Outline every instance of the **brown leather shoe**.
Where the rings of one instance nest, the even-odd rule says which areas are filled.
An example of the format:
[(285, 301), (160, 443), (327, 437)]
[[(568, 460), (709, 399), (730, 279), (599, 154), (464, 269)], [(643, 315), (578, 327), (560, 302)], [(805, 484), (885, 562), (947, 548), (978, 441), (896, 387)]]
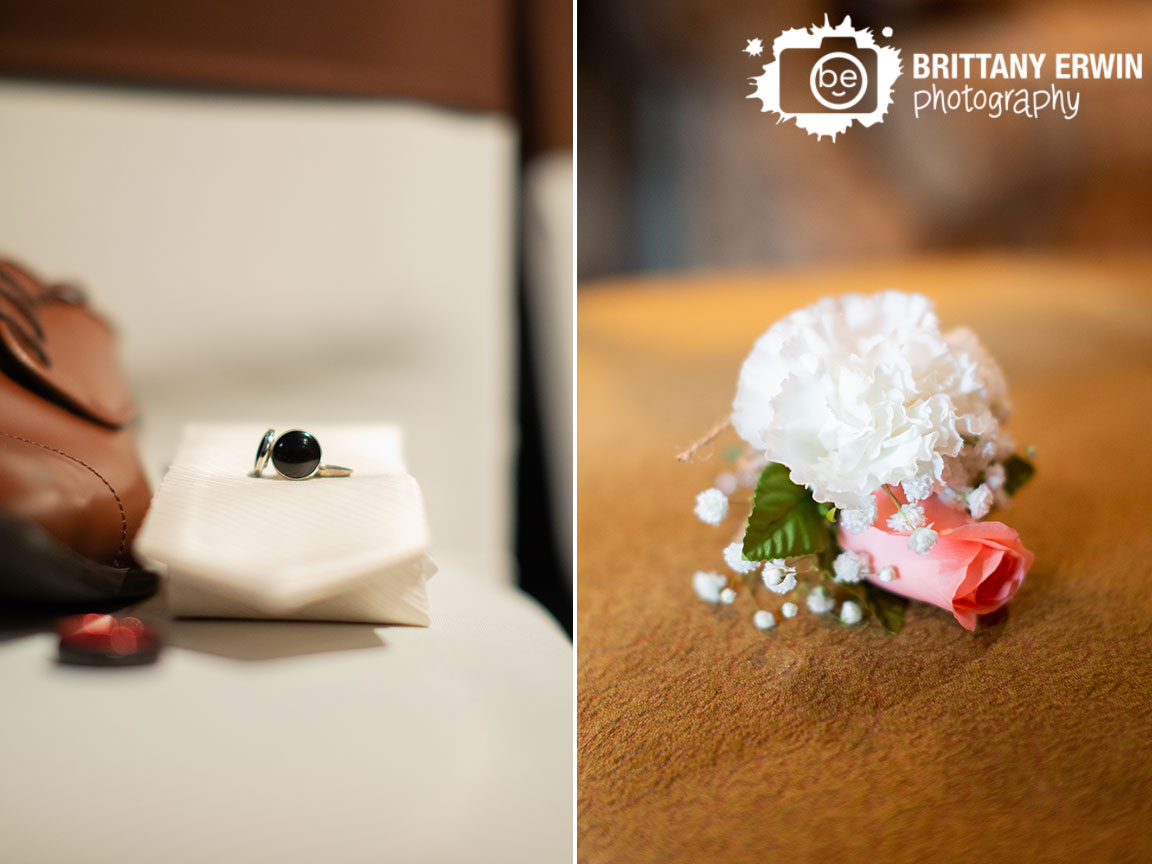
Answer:
[(95, 563), (120, 568), (131, 566), (130, 544), (148, 506), (150, 495), (131, 426), (137, 412), (116, 359), (114, 332), (88, 305), (83, 293), (70, 285), (47, 285), (13, 262), (0, 259), (0, 514), (20, 522), (37, 524), (58, 542)]

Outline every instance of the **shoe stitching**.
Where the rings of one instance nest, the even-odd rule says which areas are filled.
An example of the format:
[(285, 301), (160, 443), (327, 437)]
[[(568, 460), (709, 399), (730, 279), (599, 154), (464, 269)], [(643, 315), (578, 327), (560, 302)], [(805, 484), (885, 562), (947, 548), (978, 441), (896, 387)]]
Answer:
[(113, 496), (119, 509), (122, 526), (121, 540), (116, 554), (112, 563), (114, 567), (119, 565), (121, 556), (125, 550), (127, 537), (127, 521), (126, 512), (122, 500), (108, 480), (97, 470), (80, 459), (63, 451), (45, 444), (6, 432), (0, 431), (0, 435), (15, 440), (44, 449), (73, 461), (90, 471), (106, 486)]

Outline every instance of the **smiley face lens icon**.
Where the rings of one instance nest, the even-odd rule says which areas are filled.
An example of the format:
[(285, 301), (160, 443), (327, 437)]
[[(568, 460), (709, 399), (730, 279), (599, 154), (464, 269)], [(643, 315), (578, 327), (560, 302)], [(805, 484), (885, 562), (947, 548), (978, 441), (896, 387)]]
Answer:
[(863, 98), (868, 89), (868, 74), (864, 64), (854, 55), (843, 52), (832, 52), (824, 55), (812, 66), (809, 83), (813, 97), (823, 106), (832, 110), (843, 111), (853, 107)]

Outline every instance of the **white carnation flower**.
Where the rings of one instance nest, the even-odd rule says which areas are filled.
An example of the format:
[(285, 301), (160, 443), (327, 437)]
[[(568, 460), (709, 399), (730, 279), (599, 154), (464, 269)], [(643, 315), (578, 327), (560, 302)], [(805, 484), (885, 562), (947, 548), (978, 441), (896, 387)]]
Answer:
[(1012, 437), (1002, 430), (997, 428), (995, 441), (982, 438), (969, 438), (956, 456), (945, 458), (944, 481), (954, 488), (967, 490), (976, 484), (976, 478), (986, 471), (993, 462), (1005, 458), (1013, 451)]
[(727, 583), (727, 579), (723, 575), (709, 571), (697, 571), (693, 577), (693, 589), (700, 599), (713, 604), (721, 602), (720, 596)]
[(721, 603), (729, 605), (734, 603), (737, 598), (737, 594), (735, 590), (730, 587), (726, 587), (719, 592), (719, 599)]
[[(864, 508), (874, 492), (883, 485), (910, 483), (911, 498), (940, 481), (947, 464), (960, 458), (966, 439), (999, 449), (999, 425), (1008, 413), (1002, 374), (970, 331), (958, 330), (943, 336), (929, 299), (919, 295), (889, 291), (868, 297), (853, 295), (827, 299), (787, 316), (761, 336), (742, 366), (732, 414), (733, 427), (748, 443), (789, 468), (792, 481), (810, 488), (817, 501), (830, 502), (843, 510)], [(971, 465), (958, 465), (968, 477)]]
[(960, 326), (943, 334), (955, 354), (966, 361), (966, 370), (971, 363), (975, 370), (972, 378), (964, 380), (957, 392), (958, 428), (965, 442), (961, 452), (947, 459), (946, 469), (952, 474), (951, 486), (974, 486), (975, 478), (994, 461), (1006, 457), (1014, 450), (1013, 438), (1002, 428), (1012, 414), (1005, 377), (999, 366), (970, 329)]
[(785, 602), (781, 607), (781, 614), (786, 618), (790, 619), (795, 617), (798, 613), (798, 606), (792, 602)]
[(976, 364), (975, 379), (965, 390), (968, 394), (980, 394), (978, 399), (1001, 425), (1007, 423), (1011, 415), (1012, 407), (1008, 396), (1007, 381), (999, 365), (983, 345), (976, 334), (967, 327), (956, 327), (945, 333), (944, 337), (956, 353), (964, 355)]
[(697, 495), (694, 511), (697, 517), (706, 524), (719, 525), (727, 517), (729, 505), (728, 498), (720, 489), (710, 488)]
[(868, 571), (871, 565), (870, 557), (865, 553), (852, 551), (846, 551), (839, 554), (833, 561), (833, 568), (835, 581), (841, 583), (855, 583), (860, 582)]
[(877, 505), (874, 497), (869, 497), (865, 506), (840, 511), (840, 524), (852, 534), (859, 534), (871, 527), (874, 523), (877, 515)]
[(743, 558), (742, 545), (740, 542), (733, 542), (724, 548), (723, 553), (723, 557), (726, 564), (734, 571), (741, 574), (747, 574), (752, 572), (760, 566), (760, 562), (747, 560)]

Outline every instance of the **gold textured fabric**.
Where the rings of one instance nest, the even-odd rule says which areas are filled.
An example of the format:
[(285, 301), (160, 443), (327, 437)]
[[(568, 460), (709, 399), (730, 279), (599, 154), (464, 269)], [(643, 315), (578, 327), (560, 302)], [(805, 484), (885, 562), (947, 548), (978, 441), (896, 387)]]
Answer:
[[(982, 257), (923, 260), (804, 273), (638, 280), (588, 286), (580, 296), (578, 368), (578, 858), (587, 864), (733, 861), (1150, 861), (1152, 852), (1152, 261)], [(1020, 445), (1036, 445), (1038, 474), (1003, 516), (1037, 557), (1015, 601), (969, 634), (944, 610), (912, 603), (903, 633), (891, 638), (874, 625), (850, 627), (806, 611), (765, 633), (753, 628), (748, 595), (726, 608), (697, 601), (690, 582), (695, 569), (725, 570), (720, 551), (743, 528), (736, 513), (720, 528), (702, 524), (692, 516), (693, 498), (724, 469), (721, 452), (739, 439), (727, 432), (704, 459), (679, 465), (673, 455), (727, 413), (741, 361), (758, 335), (779, 317), (826, 294), (887, 288), (921, 291), (936, 300), (942, 326), (972, 326), (1006, 371), (1016, 409), (1009, 428)]]

